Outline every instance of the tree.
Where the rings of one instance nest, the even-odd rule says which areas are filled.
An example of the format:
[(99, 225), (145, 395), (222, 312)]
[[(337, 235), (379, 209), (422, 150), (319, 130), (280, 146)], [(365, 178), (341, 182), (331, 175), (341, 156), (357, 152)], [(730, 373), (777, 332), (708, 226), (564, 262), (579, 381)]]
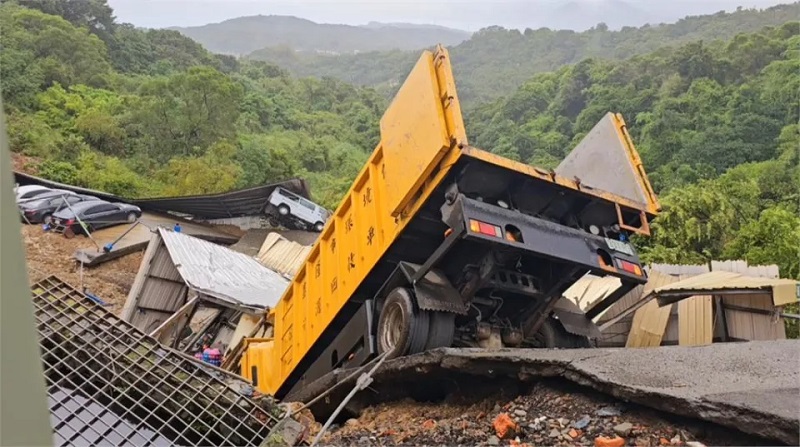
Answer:
[(164, 162), (175, 155), (182, 156), (202, 155), (216, 141), (235, 138), (235, 126), (239, 112), (239, 103), (243, 94), (242, 87), (220, 72), (210, 67), (192, 67), (186, 71), (164, 78), (159, 78), (146, 82), (140, 90), (143, 100), (136, 116), (143, 124), (141, 137), (146, 140), (151, 156)]
[(234, 146), (227, 142), (218, 142), (209, 148), (208, 153), (200, 157), (192, 156), (175, 158), (171, 159), (166, 167), (156, 175), (164, 184), (163, 194), (170, 196), (206, 194), (225, 192), (233, 189), (242, 170), (238, 165), (232, 162), (231, 158), (236, 150)]
[(39, 10), (46, 14), (59, 16), (65, 19), (77, 27), (86, 27), (91, 32), (108, 43), (115, 28), (115, 19), (112, 8), (108, 5), (107, 0), (18, 0), (20, 4), (26, 7)]
[(3, 80), (2, 91), (5, 100), (9, 105), (23, 108), (27, 110), (31, 108), (36, 91), (57, 83), (65, 86), (80, 83), (95, 86), (105, 85), (110, 70), (105, 47), (101, 40), (82, 29), (78, 29), (62, 18), (10, 4), (2, 4), (0, 8), (0, 44), (3, 48), (0, 58), (0, 76)]

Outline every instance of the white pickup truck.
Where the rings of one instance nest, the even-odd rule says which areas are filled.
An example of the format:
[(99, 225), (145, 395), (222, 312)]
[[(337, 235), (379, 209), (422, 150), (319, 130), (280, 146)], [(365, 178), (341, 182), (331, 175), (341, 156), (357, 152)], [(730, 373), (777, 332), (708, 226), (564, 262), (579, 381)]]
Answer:
[(271, 194), (268, 199), (269, 204), (276, 208), (281, 218), (287, 219), (293, 218), (306, 228), (321, 232), (330, 215), (329, 211), (318, 205), (292, 192), (278, 186)]

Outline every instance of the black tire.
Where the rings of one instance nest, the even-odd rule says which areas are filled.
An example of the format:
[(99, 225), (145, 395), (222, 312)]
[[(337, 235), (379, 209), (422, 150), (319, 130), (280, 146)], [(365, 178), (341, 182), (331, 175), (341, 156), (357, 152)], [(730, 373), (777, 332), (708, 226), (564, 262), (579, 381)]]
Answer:
[(453, 343), (455, 327), (455, 314), (444, 312), (429, 312), (430, 316), (430, 322), (427, 340), (424, 350), (428, 350), (446, 347), (450, 347)]
[(560, 340), (558, 329), (555, 325), (559, 324), (551, 318), (547, 318), (542, 324), (536, 334), (526, 336), (526, 342), (536, 348), (546, 348), (548, 349), (557, 347)]
[(322, 222), (317, 222), (314, 226), (315, 231), (318, 232), (322, 232), (322, 231), (324, 228), (324, 223)]
[(378, 349), (380, 353), (387, 353), (387, 359), (397, 358), (406, 354), (411, 354), (423, 351), (427, 340), (429, 321), (429, 314), (416, 311), (414, 306), (412, 292), (406, 288), (398, 287), (391, 291), (387, 296), (380, 313), (377, 330)]
[(51, 224), (52, 222), (52, 215), (49, 213), (47, 213), (42, 216), (42, 223), (45, 224)]
[(127, 216), (127, 221), (128, 223), (132, 223), (136, 221), (137, 217), (137, 213), (134, 212), (130, 212)]
[(288, 206), (284, 205), (280, 205), (278, 208), (279, 215), (286, 216), (288, 215), (290, 210)]

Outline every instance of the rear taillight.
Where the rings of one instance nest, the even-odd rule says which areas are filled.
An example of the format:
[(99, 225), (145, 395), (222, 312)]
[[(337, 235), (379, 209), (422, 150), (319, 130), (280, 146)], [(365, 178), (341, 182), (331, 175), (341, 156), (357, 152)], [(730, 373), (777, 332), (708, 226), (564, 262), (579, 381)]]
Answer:
[(70, 219), (66, 221), (65, 225), (69, 226), (74, 224), (75, 220), (74, 219)]
[(470, 220), (470, 231), (494, 237), (502, 237), (502, 229), (498, 226), (491, 224), (471, 219)]
[(636, 264), (623, 260), (617, 260), (619, 267), (628, 272), (640, 276), (642, 275), (641, 268)]

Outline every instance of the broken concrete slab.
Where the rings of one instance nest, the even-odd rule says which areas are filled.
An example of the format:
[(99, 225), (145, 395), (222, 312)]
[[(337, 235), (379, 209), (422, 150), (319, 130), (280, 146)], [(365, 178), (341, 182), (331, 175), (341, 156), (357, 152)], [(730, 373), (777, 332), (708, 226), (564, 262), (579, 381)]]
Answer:
[[(428, 394), (433, 389), (443, 389), (439, 385), (464, 377), (530, 381), (547, 377), (562, 377), (578, 384), (590, 387), (620, 399), (681, 416), (699, 419), (782, 443), (798, 445), (800, 430), (800, 374), (796, 359), (800, 357), (800, 343), (796, 340), (780, 340), (721, 344), (699, 347), (664, 347), (645, 349), (581, 349), (559, 350), (507, 349), (491, 351), (476, 349), (440, 349), (385, 362), (375, 373), (371, 391), (359, 393), (348, 408), (352, 411), (380, 402), (415, 394), (419, 389)], [(345, 379), (353, 370), (340, 370), (327, 375), (284, 400), (306, 402)], [(327, 417), (354, 385), (355, 377), (344, 382), (312, 408), (317, 417)]]

